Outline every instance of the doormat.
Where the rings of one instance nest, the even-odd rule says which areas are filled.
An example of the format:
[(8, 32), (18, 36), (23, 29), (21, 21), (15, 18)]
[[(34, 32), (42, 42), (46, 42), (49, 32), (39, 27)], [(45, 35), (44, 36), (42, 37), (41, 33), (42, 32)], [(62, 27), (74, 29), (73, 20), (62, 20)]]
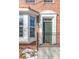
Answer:
[(19, 0), (19, 59), (60, 59), (60, 0)]

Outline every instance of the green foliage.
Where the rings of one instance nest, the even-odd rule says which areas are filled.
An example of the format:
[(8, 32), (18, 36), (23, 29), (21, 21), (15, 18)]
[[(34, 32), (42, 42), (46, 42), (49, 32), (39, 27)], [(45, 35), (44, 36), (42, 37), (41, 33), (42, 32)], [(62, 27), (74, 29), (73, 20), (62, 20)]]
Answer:
[(20, 50), (19, 52), (19, 56), (23, 58), (27, 57), (25, 56), (27, 55)]

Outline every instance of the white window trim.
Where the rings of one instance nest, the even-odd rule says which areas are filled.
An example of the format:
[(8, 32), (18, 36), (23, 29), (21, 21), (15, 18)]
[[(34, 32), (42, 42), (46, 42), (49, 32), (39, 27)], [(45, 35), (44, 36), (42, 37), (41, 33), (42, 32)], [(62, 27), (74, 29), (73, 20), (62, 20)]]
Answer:
[(19, 37), (19, 42), (22, 43), (27, 43), (25, 42), (29, 43), (28, 40), (28, 34), (26, 37), (25, 32), (27, 30), (26, 28), (25, 30), (26, 26), (24, 22), (26, 21), (24, 18), (26, 16), (27, 16), (28, 19), (28, 15), (23, 15), (22, 14), (23, 18), (23, 37)]
[[(47, 10), (47, 11), (45, 10), (39, 13), (42, 15), (40, 16), (40, 37), (39, 37), (39, 44), (43, 44), (43, 40), (42, 39), (43, 39), (43, 36), (42, 33), (44, 33), (42, 32), (42, 28), (43, 28), (43, 19), (44, 17), (49, 17), (52, 18), (52, 24), (54, 24), (53, 26), (54, 26), (54, 27), (52, 27), (52, 32), (53, 32), (53, 34), (55, 34), (56, 35), (56, 26), (54, 26), (54, 25), (56, 25), (56, 16), (57, 16), (57, 13), (53, 11)], [(56, 44), (56, 36), (54, 36), (52, 37), (52, 44)], [(53, 40), (55, 40), (53, 41)], [(55, 22), (55, 23), (54, 22)], [(54, 27), (55, 27), (55, 28)]]

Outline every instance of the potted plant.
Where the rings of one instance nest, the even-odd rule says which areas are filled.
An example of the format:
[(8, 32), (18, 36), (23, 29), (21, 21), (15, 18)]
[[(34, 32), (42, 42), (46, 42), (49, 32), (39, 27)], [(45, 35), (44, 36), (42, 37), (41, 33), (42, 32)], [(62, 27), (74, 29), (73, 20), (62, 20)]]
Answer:
[(26, 59), (26, 54), (24, 53), (20, 50), (19, 53), (19, 59)]

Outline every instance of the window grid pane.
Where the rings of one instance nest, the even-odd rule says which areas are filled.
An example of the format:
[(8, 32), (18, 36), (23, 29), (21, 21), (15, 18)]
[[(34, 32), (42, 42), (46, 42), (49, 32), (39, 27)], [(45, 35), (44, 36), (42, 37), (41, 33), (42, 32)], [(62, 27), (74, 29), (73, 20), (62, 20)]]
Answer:
[(30, 26), (30, 37), (35, 37), (35, 28), (31, 28)]
[(26, 2), (35, 2), (35, 0), (26, 0)]
[(35, 27), (35, 17), (31, 16), (30, 17), (30, 27)]
[(19, 37), (23, 37), (23, 19), (20, 15), (19, 22)]
[(35, 17), (34, 16), (30, 16), (30, 37), (35, 37)]
[(52, 2), (52, 0), (44, 0), (44, 2)]

